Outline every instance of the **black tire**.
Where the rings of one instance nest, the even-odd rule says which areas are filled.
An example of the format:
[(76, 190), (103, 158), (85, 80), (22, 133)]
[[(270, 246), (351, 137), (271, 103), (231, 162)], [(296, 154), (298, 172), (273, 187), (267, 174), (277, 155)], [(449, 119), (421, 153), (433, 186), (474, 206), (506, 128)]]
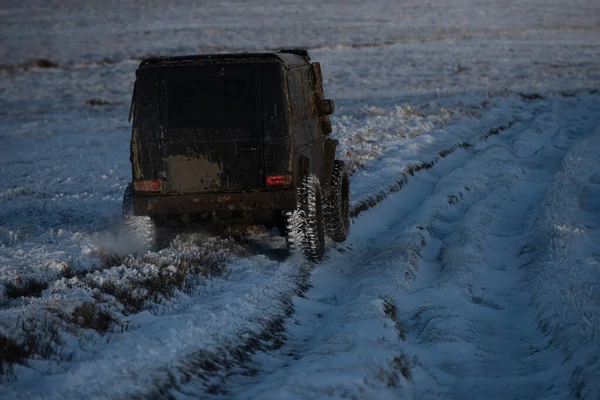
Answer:
[(345, 241), (349, 233), (350, 225), (350, 191), (349, 174), (346, 166), (344, 162), (340, 160), (335, 160), (331, 180), (331, 194), (325, 201), (324, 207), (325, 221), (325, 229), (327, 236), (336, 242), (341, 242)]
[(135, 216), (133, 210), (133, 191), (131, 182), (124, 191), (122, 207), (122, 233), (126, 239), (130, 240), (137, 249), (145, 251), (155, 249), (157, 242), (157, 232), (155, 224), (149, 216)]
[(301, 183), (298, 188), (297, 205), (297, 209), (293, 212), (288, 213), (287, 242), (289, 247), (293, 250), (300, 250), (309, 261), (318, 262), (322, 260), (325, 250), (325, 241), (324, 220), (322, 199), (320, 182), (316, 176), (312, 174), (308, 174), (303, 178)]

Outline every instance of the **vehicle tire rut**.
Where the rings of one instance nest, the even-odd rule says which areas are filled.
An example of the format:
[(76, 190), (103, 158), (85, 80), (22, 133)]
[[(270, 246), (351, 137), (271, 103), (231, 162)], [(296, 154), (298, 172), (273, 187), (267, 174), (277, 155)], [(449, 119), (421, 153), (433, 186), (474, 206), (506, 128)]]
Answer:
[[(529, 296), (523, 289), (524, 267), (533, 260), (534, 254), (522, 251), (525, 244), (531, 243), (531, 235), (547, 185), (560, 165), (565, 155), (587, 132), (587, 124), (573, 120), (566, 112), (562, 115), (569, 123), (555, 132), (532, 154), (520, 157), (513, 151), (510, 156), (499, 154), (492, 180), (482, 185), (479, 194), (458, 203), (462, 218), (448, 224), (447, 214), (454, 215), (455, 210), (446, 210), (426, 224), (432, 239), (423, 251), (428, 254), (413, 288), (401, 297), (408, 303), (400, 323), (408, 327), (407, 348), (412, 352), (421, 354), (416, 362), (423, 368), (424, 376), (420, 382), (420, 396), (448, 396), (452, 398), (539, 398), (544, 395), (557, 395), (560, 387), (565, 386), (569, 376), (568, 366), (553, 369), (555, 387), (547, 387), (548, 377), (540, 372), (562, 358), (561, 353), (546, 347), (549, 343), (538, 327), (535, 314), (531, 313)], [(422, 304), (409, 306), (411, 296), (419, 298)]]

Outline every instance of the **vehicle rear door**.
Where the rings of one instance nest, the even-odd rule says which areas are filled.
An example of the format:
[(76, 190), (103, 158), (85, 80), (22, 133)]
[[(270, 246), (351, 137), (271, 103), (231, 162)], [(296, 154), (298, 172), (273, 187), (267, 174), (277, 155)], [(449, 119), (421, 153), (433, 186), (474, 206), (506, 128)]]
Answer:
[(211, 64), (199, 66), (173, 67), (164, 70), (161, 82), (161, 99), (162, 153), (164, 169), (161, 173), (167, 192), (226, 192), (257, 188), (264, 185), (264, 171), (261, 85), (260, 64)]

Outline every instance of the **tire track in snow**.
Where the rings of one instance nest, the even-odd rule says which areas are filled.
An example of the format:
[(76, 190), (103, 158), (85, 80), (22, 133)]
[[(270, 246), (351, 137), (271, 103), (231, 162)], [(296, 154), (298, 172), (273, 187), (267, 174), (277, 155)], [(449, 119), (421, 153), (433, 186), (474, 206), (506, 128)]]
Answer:
[(600, 195), (599, 189), (600, 176), (600, 124), (600, 118), (592, 135), (577, 143), (566, 156), (559, 170), (548, 187), (540, 206), (540, 214), (535, 223), (536, 237), (521, 250), (535, 254), (535, 262), (527, 263), (525, 281), (532, 297), (532, 309), (536, 310), (540, 330), (547, 336), (553, 347), (562, 351), (566, 362), (572, 367), (569, 385), (571, 398), (583, 399), (600, 397), (599, 363), (600, 359), (600, 343), (597, 339), (600, 326), (600, 285), (598, 249), (598, 228), (600, 220)]
[[(260, 372), (257, 376), (232, 380), (231, 395), (236, 398), (316, 398), (331, 397), (386, 398), (375, 394), (387, 386), (388, 395), (393, 396), (404, 389), (410, 376), (408, 362), (396, 345), (401, 335), (401, 328), (393, 320), (395, 304), (386, 301), (384, 293), (371, 293), (354, 298), (354, 293), (373, 289), (369, 284), (386, 272), (381, 269), (383, 259), (394, 258), (410, 263), (411, 251), (418, 251), (413, 242), (420, 245), (422, 238), (416, 232), (398, 246), (396, 230), (410, 219), (411, 212), (419, 208), (421, 203), (430, 196), (437, 180), (436, 172), (444, 174), (459, 167), (471, 156), (465, 152), (458, 156), (440, 161), (440, 168), (425, 170), (404, 185), (406, 189), (396, 195), (382, 206), (371, 209), (366, 216), (357, 219), (350, 238), (343, 246), (353, 248), (349, 253), (341, 247), (328, 253), (329, 258), (312, 272), (312, 286), (303, 297), (295, 299), (296, 311), (285, 327), (288, 337), (285, 345), (277, 351), (257, 354), (253, 361)], [(362, 354), (354, 358), (353, 351), (359, 341), (376, 356), (362, 358)], [(350, 369), (347, 374), (337, 375), (337, 367)], [(370, 226), (369, 218), (381, 220), (377, 226)], [(386, 348), (383, 352), (378, 347), (382, 339)], [(368, 328), (371, 324), (381, 327), (381, 331)], [(395, 209), (402, 204), (402, 212)], [(390, 207), (396, 211), (390, 216)], [(339, 325), (347, 325), (340, 329)]]
[[(580, 139), (580, 132), (589, 133), (589, 123), (579, 122), (582, 112), (572, 106), (553, 111), (567, 122), (557, 130), (550, 141), (540, 138), (536, 150), (522, 155), (520, 149), (502, 147), (494, 169), (488, 169), (492, 179), (482, 181), (479, 200), (459, 203), (459, 212), (452, 210), (440, 213), (430, 224), (428, 231), (433, 239), (429, 243), (419, 277), (413, 289), (398, 299), (406, 308), (401, 323), (409, 328), (407, 350), (418, 355), (418, 365), (422, 365), (423, 373), (416, 381), (420, 396), (440, 396), (459, 399), (480, 398), (539, 398), (543, 396), (565, 396), (569, 377), (568, 367), (563, 364), (563, 355), (545, 347), (549, 344), (538, 328), (535, 316), (529, 312), (530, 297), (523, 289), (523, 268), (533, 257), (523, 251), (523, 244), (529, 242), (540, 202), (547, 184), (568, 150)], [(533, 126), (539, 129), (543, 122)]]
[[(443, 159), (460, 149), (471, 149), (475, 144), (463, 141), (439, 152), (437, 156), (430, 161), (413, 164), (406, 166), (398, 179), (392, 184), (373, 195), (359, 201), (352, 206), (350, 214), (352, 218), (356, 218), (362, 213), (382, 202), (390, 195), (399, 191), (408, 183), (410, 177), (414, 176), (421, 171), (430, 169), (437, 164)], [(491, 129), (479, 138), (476, 143), (486, 142), (491, 136), (496, 135), (510, 128), (515, 124), (515, 119), (509, 121), (506, 125), (501, 125)]]

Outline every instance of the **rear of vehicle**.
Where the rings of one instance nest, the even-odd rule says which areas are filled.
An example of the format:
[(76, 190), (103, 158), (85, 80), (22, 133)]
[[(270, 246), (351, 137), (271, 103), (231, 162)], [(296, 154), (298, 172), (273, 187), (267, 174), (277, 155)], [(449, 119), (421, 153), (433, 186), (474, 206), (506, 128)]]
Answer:
[(137, 215), (145, 215), (160, 219), (181, 216), (191, 219), (208, 217), (225, 222), (262, 223), (272, 220), (279, 211), (296, 209), (296, 192), (293, 184), (291, 159), (292, 147), (289, 119), (290, 114), (284, 65), (278, 57), (267, 55), (241, 56), (212, 56), (145, 60), (137, 69), (133, 102), (134, 116), (131, 149), (133, 180), (133, 212)]

